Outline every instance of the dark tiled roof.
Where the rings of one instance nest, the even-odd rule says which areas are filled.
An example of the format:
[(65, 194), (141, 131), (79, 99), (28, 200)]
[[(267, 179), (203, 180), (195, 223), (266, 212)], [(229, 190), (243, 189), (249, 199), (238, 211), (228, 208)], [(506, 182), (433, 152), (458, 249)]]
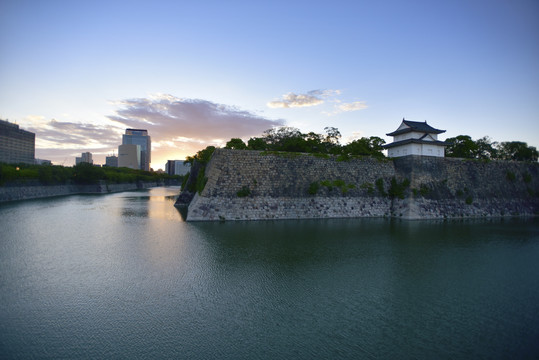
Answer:
[(390, 136), (395, 136), (406, 133), (414, 131), (419, 132), (439, 134), (445, 132), (445, 130), (436, 129), (427, 124), (427, 122), (421, 122), (411, 121), (403, 119), (402, 123), (408, 126), (408, 128), (403, 129), (392, 132), (385, 135)]
[(450, 143), (442, 141), (428, 141), (420, 139), (414, 138), (410, 138), (412, 139), (408, 139), (383, 145), (383, 149), (388, 149), (396, 146), (403, 145), (411, 143), (424, 144), (437, 145), (442, 146), (446, 146), (450, 145)]

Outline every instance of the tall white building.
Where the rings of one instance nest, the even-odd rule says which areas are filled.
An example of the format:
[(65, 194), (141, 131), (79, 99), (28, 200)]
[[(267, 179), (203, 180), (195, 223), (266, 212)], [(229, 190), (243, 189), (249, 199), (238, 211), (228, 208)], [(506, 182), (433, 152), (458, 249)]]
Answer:
[(403, 119), (401, 125), (393, 132), (386, 134), (388, 136), (393, 136), (393, 142), (385, 145), (384, 148), (388, 150), (388, 157), (398, 157), (412, 155), (416, 155), (440, 157), (445, 157), (445, 147), (449, 144), (438, 139), (438, 135), (446, 131), (433, 128), (425, 122), (416, 122)]
[(141, 148), (139, 145), (129, 144), (123, 144), (118, 147), (118, 167), (125, 167), (133, 169), (141, 169)]
[(125, 133), (122, 137), (122, 145), (138, 145), (140, 148), (140, 152), (139, 169), (148, 171), (150, 170), (151, 156), (151, 138), (148, 134), (147, 130), (141, 129), (126, 129)]

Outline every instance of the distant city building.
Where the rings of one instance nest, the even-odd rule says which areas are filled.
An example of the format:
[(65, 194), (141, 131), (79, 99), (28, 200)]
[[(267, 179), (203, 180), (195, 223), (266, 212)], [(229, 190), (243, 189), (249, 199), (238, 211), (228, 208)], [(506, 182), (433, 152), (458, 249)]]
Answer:
[(446, 131), (433, 128), (425, 122), (416, 122), (403, 119), (401, 125), (393, 132), (386, 134), (388, 136), (393, 136), (393, 142), (385, 145), (384, 148), (388, 150), (388, 157), (399, 157), (411, 155), (416, 155), (440, 157), (445, 157), (445, 147), (449, 144), (438, 140), (437, 135)]
[(151, 155), (151, 138), (148, 134), (147, 130), (141, 129), (126, 129), (126, 131), (122, 138), (122, 145), (138, 145), (140, 148), (140, 152), (139, 169), (150, 171)]
[(26, 163), (33, 164), (35, 156), (35, 133), (20, 129), (18, 125), (10, 123), (4, 120), (0, 120), (0, 162), (11, 163)]
[(81, 157), (76, 157), (76, 165), (80, 164), (81, 163), (86, 163), (93, 164), (92, 154), (89, 152), (85, 152), (81, 154)]
[(140, 169), (141, 167), (140, 162), (141, 164), (141, 149), (140, 145), (128, 144), (123, 144), (118, 147), (118, 167), (125, 167), (133, 169)]
[(184, 164), (184, 160), (168, 160), (165, 166), (165, 172), (169, 175), (184, 175), (190, 172), (190, 164)]
[(35, 159), (34, 163), (37, 165), (52, 165), (52, 164), (51, 160), (39, 159)]
[(118, 167), (118, 156), (114, 156), (114, 155), (112, 156), (108, 156), (106, 157), (106, 161), (105, 166), (112, 167)]

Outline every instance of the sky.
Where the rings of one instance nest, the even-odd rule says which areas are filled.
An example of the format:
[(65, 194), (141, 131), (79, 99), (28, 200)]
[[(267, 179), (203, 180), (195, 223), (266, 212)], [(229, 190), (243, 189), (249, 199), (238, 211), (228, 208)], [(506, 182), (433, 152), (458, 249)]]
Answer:
[(465, 134), (477, 139), (488, 135), (492, 141), (524, 141), (539, 148), (539, 0), (488, 0), (266, 1), (142, 1), (0, 0), (0, 117), (36, 134), (36, 158), (52, 160), (54, 164), (72, 165), (81, 152), (92, 151), (95, 163), (105, 163), (105, 156), (115, 153), (126, 128), (146, 128), (152, 138), (152, 169), (163, 169), (167, 160), (182, 160), (209, 145), (222, 146), (232, 138), (250, 139), (275, 126), (293, 126), (304, 132), (324, 133), (324, 127), (338, 127), (344, 144), (363, 136), (378, 136), (391, 143), (385, 134), (395, 130), (403, 119), (427, 122), (435, 128), (446, 130), (439, 139)]

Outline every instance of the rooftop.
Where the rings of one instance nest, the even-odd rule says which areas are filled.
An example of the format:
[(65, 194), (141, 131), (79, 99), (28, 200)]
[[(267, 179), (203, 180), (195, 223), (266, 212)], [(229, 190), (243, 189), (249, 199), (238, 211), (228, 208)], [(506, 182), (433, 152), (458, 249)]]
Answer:
[(406, 128), (398, 129), (393, 132), (385, 134), (388, 136), (394, 136), (414, 131), (419, 132), (439, 134), (445, 132), (445, 130), (436, 129), (428, 125), (426, 121), (422, 122), (411, 121), (403, 119), (400, 127), (402, 126), (402, 124), (406, 125)]

